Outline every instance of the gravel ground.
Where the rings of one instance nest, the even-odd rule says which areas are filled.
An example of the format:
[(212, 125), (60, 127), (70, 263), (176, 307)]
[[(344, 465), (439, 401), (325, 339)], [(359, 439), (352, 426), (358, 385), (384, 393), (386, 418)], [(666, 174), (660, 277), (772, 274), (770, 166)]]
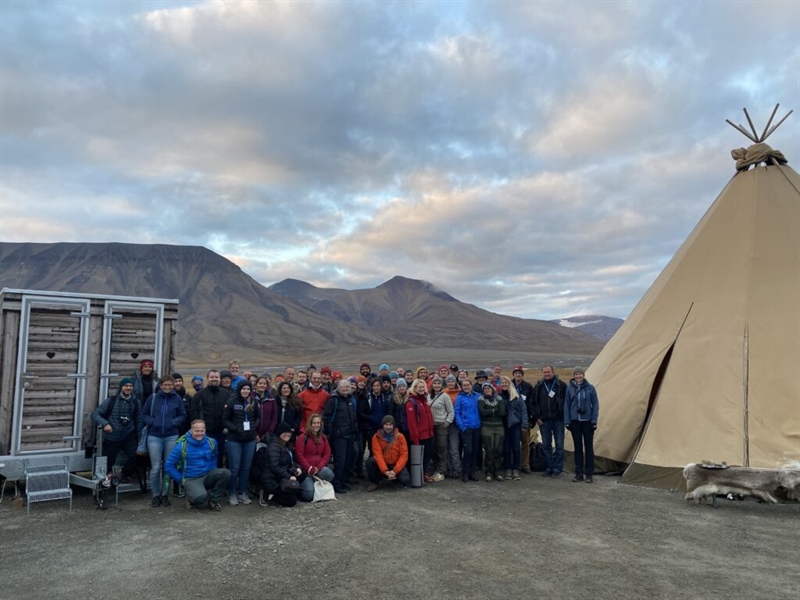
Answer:
[(34, 504), (29, 517), (6, 499), (0, 506), (0, 598), (208, 598), (223, 599), (290, 598), (371, 599), (378, 598), (568, 598), (572, 599), (665, 598), (800, 598), (800, 503), (772, 505), (721, 500), (717, 509), (685, 503), (682, 494), (618, 484), (616, 478), (597, 477), (593, 485), (571, 482), (571, 478), (543, 479), (534, 474), (518, 482), (469, 483), (449, 480), (414, 490), (388, 489), (369, 494), (358, 488), (335, 502), (301, 505), (291, 509), (224, 505), (222, 512), (189, 511), (182, 500), (175, 499), (171, 508), (151, 509), (148, 498), (136, 491), (121, 495), (119, 508), (97, 511), (88, 492), (77, 489), (72, 512), (63, 501)]

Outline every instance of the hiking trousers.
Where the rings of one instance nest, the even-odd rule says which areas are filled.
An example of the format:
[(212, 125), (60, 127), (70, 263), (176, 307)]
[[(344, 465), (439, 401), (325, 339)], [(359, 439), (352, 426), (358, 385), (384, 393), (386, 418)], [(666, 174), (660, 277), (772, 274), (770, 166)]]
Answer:
[(203, 476), (184, 480), (184, 486), (187, 500), (192, 505), (199, 506), (207, 502), (209, 499), (214, 502), (219, 502), (224, 497), (231, 479), (231, 473), (228, 469), (222, 468), (215, 468)]

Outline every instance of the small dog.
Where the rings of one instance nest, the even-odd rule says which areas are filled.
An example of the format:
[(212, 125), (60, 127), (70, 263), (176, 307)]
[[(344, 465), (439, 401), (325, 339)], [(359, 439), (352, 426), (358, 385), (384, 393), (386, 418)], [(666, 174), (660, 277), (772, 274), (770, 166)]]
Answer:
[(800, 486), (800, 470), (760, 469), (744, 467), (712, 468), (705, 468), (695, 463), (690, 463), (684, 468), (683, 473), (687, 486), (686, 501), (694, 500), (698, 503), (706, 503), (710, 497), (713, 501), (718, 494), (724, 495), (735, 494), (754, 497), (759, 500), (765, 502), (778, 503), (773, 495), (780, 487), (787, 490), (790, 497), (795, 497), (795, 492)]

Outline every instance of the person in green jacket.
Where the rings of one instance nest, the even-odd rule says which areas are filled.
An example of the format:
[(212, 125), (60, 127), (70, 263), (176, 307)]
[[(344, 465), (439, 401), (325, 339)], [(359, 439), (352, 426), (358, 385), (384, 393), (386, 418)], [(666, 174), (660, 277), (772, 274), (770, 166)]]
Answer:
[(487, 381), (482, 385), (482, 394), (478, 403), (478, 407), (481, 420), (481, 437), (485, 453), (484, 470), (486, 482), (491, 482), (493, 478), (498, 481), (504, 480), (501, 474), (503, 456), (504, 434), (503, 419), (506, 415), (505, 403), (497, 394), (493, 385)]

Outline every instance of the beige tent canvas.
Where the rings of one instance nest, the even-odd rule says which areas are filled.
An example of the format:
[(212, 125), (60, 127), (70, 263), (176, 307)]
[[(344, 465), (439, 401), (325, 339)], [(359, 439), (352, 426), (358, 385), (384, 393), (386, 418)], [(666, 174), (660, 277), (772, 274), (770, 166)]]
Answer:
[(622, 481), (658, 487), (679, 488), (683, 485), (682, 469), (687, 463), (705, 460), (762, 468), (780, 468), (800, 461), (800, 178), (780, 153), (769, 148), (753, 130), (753, 147), (733, 151), (738, 170), (646, 294), (587, 371), (587, 379), (597, 387), (601, 409), (595, 445), (597, 459), (627, 464)]

